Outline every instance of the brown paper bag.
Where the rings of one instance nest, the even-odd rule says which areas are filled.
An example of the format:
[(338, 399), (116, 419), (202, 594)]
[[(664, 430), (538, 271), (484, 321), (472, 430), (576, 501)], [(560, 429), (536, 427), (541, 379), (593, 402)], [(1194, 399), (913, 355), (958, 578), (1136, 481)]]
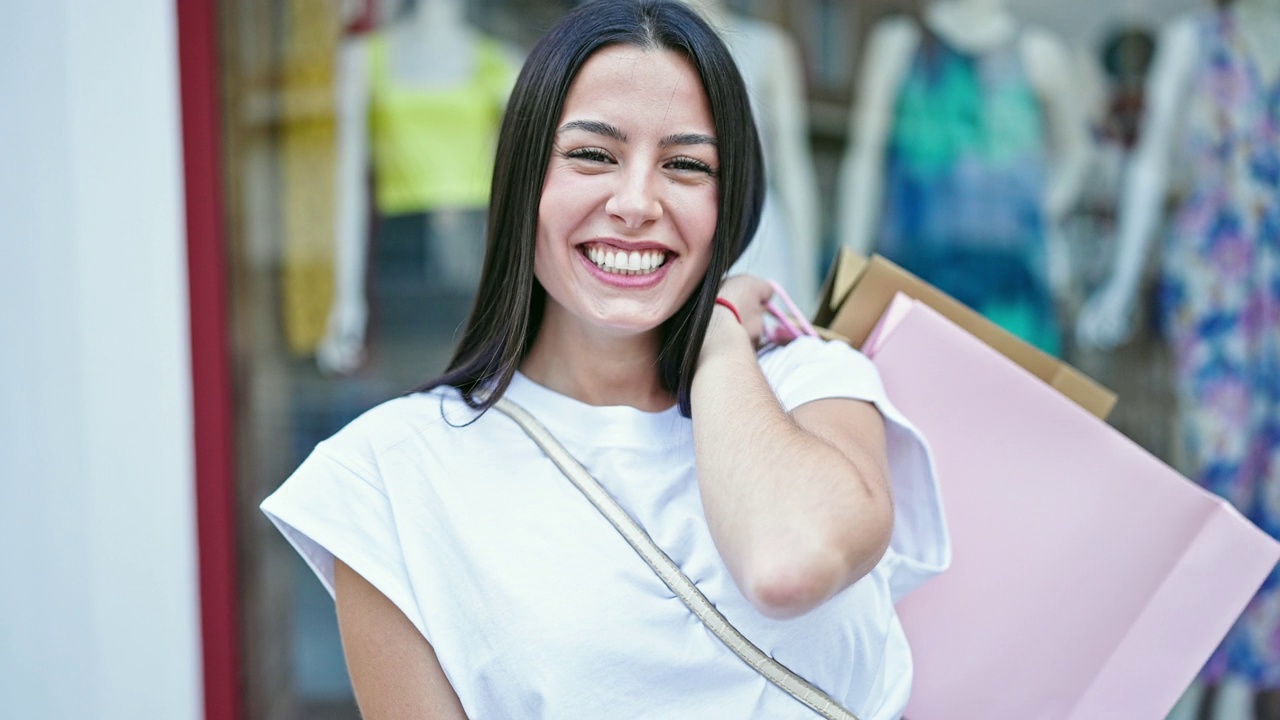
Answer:
[(869, 259), (847, 249), (841, 249), (826, 278), (814, 324), (860, 348), (896, 293), (901, 292), (924, 303), (1022, 367), (1097, 417), (1105, 419), (1115, 405), (1116, 395), (1069, 365), (1030, 345), (951, 297), (881, 256), (875, 254)]

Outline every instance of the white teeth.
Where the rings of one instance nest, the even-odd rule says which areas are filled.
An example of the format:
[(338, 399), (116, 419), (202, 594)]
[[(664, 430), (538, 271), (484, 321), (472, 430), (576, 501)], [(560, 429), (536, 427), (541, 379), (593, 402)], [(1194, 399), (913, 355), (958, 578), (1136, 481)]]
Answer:
[(607, 272), (625, 275), (638, 275), (647, 274), (661, 267), (667, 259), (666, 253), (656, 250), (649, 250), (628, 252), (605, 247), (593, 246), (586, 249), (586, 256), (596, 265)]

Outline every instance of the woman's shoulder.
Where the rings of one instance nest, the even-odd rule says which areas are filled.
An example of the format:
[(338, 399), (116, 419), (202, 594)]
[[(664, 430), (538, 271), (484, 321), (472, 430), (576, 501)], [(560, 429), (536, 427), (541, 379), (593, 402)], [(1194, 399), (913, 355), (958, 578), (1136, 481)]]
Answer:
[(769, 347), (759, 354), (759, 361), (765, 377), (776, 390), (781, 383), (802, 379), (820, 384), (824, 380), (856, 378), (875, 381), (878, 387), (878, 374), (874, 366), (868, 358), (845, 342), (806, 336), (795, 339), (786, 345)]
[(881, 405), (886, 398), (878, 370), (870, 359), (844, 342), (813, 337), (801, 337), (784, 346), (768, 349), (760, 354), (759, 359), (762, 372), (787, 413), (808, 402), (822, 399), (837, 398), (861, 400)]
[(467, 405), (456, 388), (443, 386), (426, 391), (409, 393), (383, 402), (367, 410), (316, 447), (317, 451), (356, 470), (376, 471), (386, 456), (411, 448), (422, 447), (425, 441), (428, 446), (448, 447), (448, 436), (471, 426), (481, 412)]

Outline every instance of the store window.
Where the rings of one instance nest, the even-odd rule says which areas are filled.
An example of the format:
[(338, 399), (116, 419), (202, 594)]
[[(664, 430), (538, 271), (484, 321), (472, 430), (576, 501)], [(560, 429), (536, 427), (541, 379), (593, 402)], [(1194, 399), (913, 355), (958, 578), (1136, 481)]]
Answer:
[[(571, 0), (231, 0), (220, 4), (228, 242), (231, 277), (246, 717), (271, 719), (357, 717), (343, 662), (332, 602), (308, 568), (256, 508), (314, 446), (364, 411), (441, 373), (470, 307), (482, 257), (493, 142), (505, 98), (523, 57), (545, 29), (577, 3)], [(700, 0), (693, 3), (721, 18), (753, 93), (770, 170), (769, 239), (757, 238), (758, 265), (783, 273), (796, 299), (813, 301), (825, 268), (841, 243), (884, 252), (922, 212), (897, 181), (912, 173), (928, 193), (947, 182), (936, 170), (946, 153), (1022, 153), (1023, 162), (1009, 172), (983, 170), (974, 176), (995, 182), (960, 186), (984, 213), (970, 219), (990, 236), (1003, 217), (1035, 245), (1048, 304), (1029, 312), (1000, 307), (1011, 328), (1054, 333), (1043, 345), (1120, 393), (1114, 424), (1153, 452), (1193, 475), (1175, 428), (1174, 380), (1169, 345), (1156, 323), (1157, 253), (1141, 269), (1134, 334), (1126, 345), (1104, 350), (1077, 342), (1076, 324), (1088, 299), (1111, 277), (1124, 202), (1123, 177), (1143, 128), (1145, 83), (1167, 19), (1212, 8), (1196, 0), (1086, 1), (941, 2), (977, 12), (1007, 12), (1014, 22), (1011, 39), (976, 53), (934, 22), (930, 3), (914, 0)], [(1022, 39), (1037, 32), (1052, 38), (1060, 61), (1048, 66), (1056, 99), (1040, 86), (1044, 68), (1023, 67)], [(885, 52), (886, 26), (915, 27), (915, 41), (896, 60)], [(1079, 164), (1064, 197), (1048, 200), (1063, 162)], [(878, 101), (886, 129), (866, 146), (872, 106)], [(936, 95), (929, 74), (938, 72), (952, 84)], [(1167, 194), (1172, 207), (1187, 186), (1174, 179)], [(1029, 214), (1007, 209), (1010, 196), (1024, 197)], [(879, 98), (868, 96), (876, 79), (891, 89)], [(868, 67), (893, 68), (892, 77), (868, 75)], [(859, 161), (876, 158), (860, 176)], [(966, 218), (952, 214), (949, 230)]]

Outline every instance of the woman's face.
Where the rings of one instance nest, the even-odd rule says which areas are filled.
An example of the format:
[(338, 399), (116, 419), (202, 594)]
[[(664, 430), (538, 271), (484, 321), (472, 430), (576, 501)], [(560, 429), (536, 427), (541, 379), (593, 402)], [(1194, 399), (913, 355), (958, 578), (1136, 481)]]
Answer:
[(719, 158), (709, 103), (693, 65), (684, 57), (671, 51), (648, 51), (629, 45), (613, 45), (596, 52), (580, 69), (567, 96), (555, 139), (540, 201), (534, 273), (548, 294), (547, 314), (565, 312), (575, 321), (618, 335), (651, 331), (673, 315), (698, 286), (708, 268), (717, 216)]

